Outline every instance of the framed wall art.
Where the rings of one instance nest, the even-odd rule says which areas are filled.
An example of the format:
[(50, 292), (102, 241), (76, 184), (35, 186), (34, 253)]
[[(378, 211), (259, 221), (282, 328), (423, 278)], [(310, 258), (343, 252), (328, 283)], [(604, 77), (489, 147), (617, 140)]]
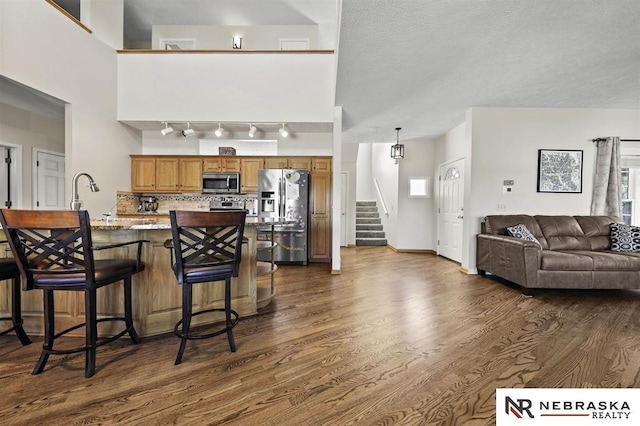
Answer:
[(583, 150), (558, 150), (540, 149), (538, 152), (538, 166), (537, 191), (547, 193), (582, 193)]

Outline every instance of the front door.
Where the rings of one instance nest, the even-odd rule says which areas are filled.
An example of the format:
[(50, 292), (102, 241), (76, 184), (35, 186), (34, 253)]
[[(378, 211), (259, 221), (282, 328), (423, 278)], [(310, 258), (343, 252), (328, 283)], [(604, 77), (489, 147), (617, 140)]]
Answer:
[(438, 254), (448, 258), (457, 262), (461, 262), (462, 254), (462, 237), (463, 215), (464, 187), (464, 158), (459, 160), (441, 165), (439, 174), (440, 178), (438, 220)]
[(56, 153), (36, 150), (34, 153), (36, 157), (36, 178), (35, 182), (36, 186), (34, 193), (37, 194), (34, 209), (39, 210), (64, 210), (68, 208), (65, 204), (65, 193), (64, 189), (65, 171), (65, 159), (64, 155)]

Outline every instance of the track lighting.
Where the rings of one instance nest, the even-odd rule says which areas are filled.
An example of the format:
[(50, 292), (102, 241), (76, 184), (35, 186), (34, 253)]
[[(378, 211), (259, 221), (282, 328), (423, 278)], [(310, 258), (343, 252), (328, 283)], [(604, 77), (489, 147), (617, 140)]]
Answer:
[(165, 126), (165, 128), (161, 130), (161, 134), (164, 136), (165, 136), (174, 132), (174, 130), (170, 125), (169, 127), (168, 122), (164, 122)]
[(220, 123), (218, 123), (218, 127), (214, 132), (217, 137), (221, 137), (224, 131), (224, 129), (222, 128)]
[(190, 128), (190, 124), (191, 123), (187, 122), (187, 129), (183, 130), (182, 133), (182, 134), (185, 138), (191, 136), (195, 134), (194, 130)]
[(289, 132), (285, 124), (282, 124), (282, 126), (279, 130), (280, 135), (284, 138), (286, 138), (289, 136)]
[(250, 124), (250, 126), (248, 134), (249, 137), (253, 138), (257, 130), (257, 128), (252, 124)]

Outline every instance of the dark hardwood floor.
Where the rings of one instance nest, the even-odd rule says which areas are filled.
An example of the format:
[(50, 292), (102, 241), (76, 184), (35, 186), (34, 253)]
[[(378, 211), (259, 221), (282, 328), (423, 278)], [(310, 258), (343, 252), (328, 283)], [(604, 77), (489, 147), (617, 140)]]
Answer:
[(96, 376), (84, 379), (84, 355), (52, 356), (45, 371), (36, 377), (30, 374), (40, 350), (41, 338), (23, 348), (14, 335), (0, 336), (0, 386), (2, 394), (0, 424), (20, 425), (151, 424), (318, 425), (494, 425), (496, 387), (640, 387), (640, 291), (543, 291), (532, 298), (525, 298), (518, 289), (490, 279), (462, 274), (457, 264), (432, 255), (396, 253), (382, 246), (342, 249), (342, 275), (330, 275), (330, 265), (283, 266), (276, 272), (277, 297), (255, 317), (242, 318), (235, 330), (238, 352), (230, 353), (225, 335), (188, 344), (182, 365), (173, 366), (179, 341), (173, 334), (144, 339), (138, 346), (123, 338), (98, 350)]

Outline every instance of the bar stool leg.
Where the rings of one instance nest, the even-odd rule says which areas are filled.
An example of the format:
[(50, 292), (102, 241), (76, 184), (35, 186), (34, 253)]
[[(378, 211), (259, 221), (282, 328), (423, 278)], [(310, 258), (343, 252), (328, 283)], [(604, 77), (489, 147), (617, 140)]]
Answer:
[(136, 344), (142, 342), (134, 327), (133, 321), (132, 310), (132, 290), (131, 277), (124, 278), (124, 289), (125, 319), (125, 323), (128, 330), (129, 335), (132, 342)]
[(192, 287), (190, 283), (183, 283), (182, 319), (182, 332), (181, 341), (178, 354), (174, 365), (180, 364), (186, 347), (187, 339), (189, 331), (191, 318), (192, 314)]
[(23, 325), (23, 321), (21, 315), (21, 292), (20, 283), (19, 279), (15, 278), (12, 281), (12, 322), (17, 336), (22, 344), (23, 345), (27, 345), (32, 343), (31, 339), (28, 336), (24, 330)]
[(32, 372), (33, 375), (40, 374), (44, 369), (50, 354), (49, 351), (53, 348), (55, 332), (54, 303), (53, 290), (43, 290), (44, 316), (44, 336), (43, 349), (41, 355)]
[(86, 338), (85, 371), (85, 377), (87, 378), (92, 377), (95, 373), (95, 367), (97, 347), (96, 348), (97, 336), (97, 304), (96, 289), (85, 290), (85, 316)]
[(236, 352), (236, 347), (233, 334), (233, 323), (231, 317), (231, 279), (226, 277), (225, 282), (225, 312), (227, 335), (231, 352)]

